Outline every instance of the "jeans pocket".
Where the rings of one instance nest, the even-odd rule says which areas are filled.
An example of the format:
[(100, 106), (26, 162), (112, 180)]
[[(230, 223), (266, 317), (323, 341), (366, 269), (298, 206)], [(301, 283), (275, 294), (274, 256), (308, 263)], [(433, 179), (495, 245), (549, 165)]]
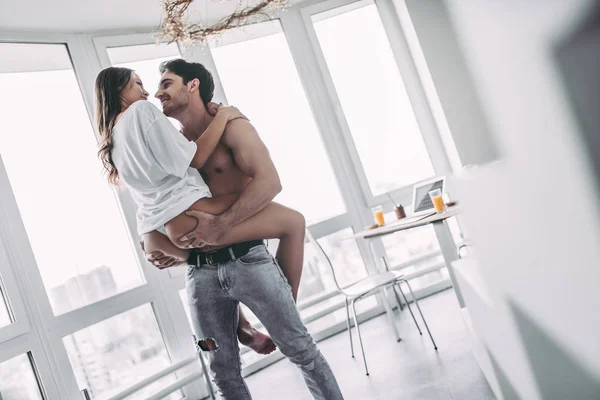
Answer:
[(248, 253), (238, 258), (237, 260), (240, 264), (245, 266), (262, 264), (269, 263), (273, 262), (273, 256), (268, 252), (264, 246), (257, 246), (251, 249), (250, 249)]

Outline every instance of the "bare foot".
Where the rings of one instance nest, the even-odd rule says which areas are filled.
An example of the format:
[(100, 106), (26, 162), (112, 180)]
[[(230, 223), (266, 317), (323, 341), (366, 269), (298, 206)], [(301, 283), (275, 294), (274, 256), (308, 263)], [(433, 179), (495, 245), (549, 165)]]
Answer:
[(243, 327), (240, 326), (238, 329), (238, 338), (241, 343), (246, 346), (250, 348), (256, 352), (260, 354), (269, 354), (276, 350), (276, 346), (272, 340), (269, 336), (257, 330), (251, 326), (247, 326)]

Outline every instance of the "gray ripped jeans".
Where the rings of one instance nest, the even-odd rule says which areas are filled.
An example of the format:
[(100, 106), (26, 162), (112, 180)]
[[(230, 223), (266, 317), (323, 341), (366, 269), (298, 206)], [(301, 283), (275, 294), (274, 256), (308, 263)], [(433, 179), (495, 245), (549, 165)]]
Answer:
[[(237, 336), (238, 308), (239, 302), (243, 303), (259, 318), (282, 353), (293, 363), (299, 366), (309, 390), (316, 400), (334, 400), (343, 399), (339, 386), (329, 365), (317, 347), (301, 320), (291, 294), (291, 289), (277, 262), (264, 245), (254, 247), (245, 255), (235, 260), (214, 265), (204, 265), (200, 268), (193, 266), (188, 267), (186, 278), (187, 295), (194, 331), (198, 339), (214, 339), (218, 347), (217, 351), (209, 351), (210, 367), (215, 381), (223, 398), (227, 400), (246, 400), (252, 398), (248, 389), (241, 375), (240, 353)], [(284, 393), (278, 398), (286, 398)]]

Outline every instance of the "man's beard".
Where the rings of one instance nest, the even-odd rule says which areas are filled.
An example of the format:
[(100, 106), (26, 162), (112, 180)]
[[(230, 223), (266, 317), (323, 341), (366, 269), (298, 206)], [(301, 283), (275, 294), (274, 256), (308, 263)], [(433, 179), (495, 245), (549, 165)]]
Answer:
[(188, 94), (185, 87), (179, 91), (177, 98), (171, 97), (168, 101), (168, 106), (165, 110), (163, 107), (163, 113), (169, 117), (173, 117), (182, 112), (186, 109), (188, 104), (186, 96)]
[(166, 116), (170, 117), (173, 117), (178, 114), (185, 110), (187, 106), (187, 103), (184, 103), (180, 101), (176, 101), (172, 97), (168, 102), (167, 108), (163, 107), (163, 112)]

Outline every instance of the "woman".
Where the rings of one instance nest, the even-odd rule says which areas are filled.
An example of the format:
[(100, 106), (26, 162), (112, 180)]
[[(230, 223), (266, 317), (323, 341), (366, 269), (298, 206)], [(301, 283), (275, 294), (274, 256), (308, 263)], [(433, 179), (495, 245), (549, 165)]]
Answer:
[[(125, 183), (138, 207), (137, 218), (138, 233), (143, 238), (146, 252), (150, 253), (159, 248), (166, 255), (181, 259), (187, 259), (187, 251), (178, 247), (181, 237), (195, 228), (197, 220), (186, 215), (185, 211), (196, 210), (216, 215), (225, 211), (237, 199), (236, 195), (212, 197), (209, 189), (196, 169), (201, 168), (217, 146), (228, 122), (233, 119), (245, 117), (234, 107), (222, 107), (206, 130), (196, 142), (190, 142), (179, 133), (159, 110), (147, 101), (148, 96), (139, 77), (131, 69), (111, 67), (100, 72), (96, 81), (96, 109), (98, 130), (101, 137), (99, 155), (108, 174), (109, 181), (113, 184)], [(281, 242), (280, 247), (293, 247), (294, 251), (303, 250), (305, 225), (304, 218), (300, 213), (273, 202), (252, 217), (228, 230), (218, 241), (218, 246), (258, 239), (278, 238)], [(287, 265), (280, 265), (286, 277)], [(159, 232), (164, 228), (166, 236)]]

